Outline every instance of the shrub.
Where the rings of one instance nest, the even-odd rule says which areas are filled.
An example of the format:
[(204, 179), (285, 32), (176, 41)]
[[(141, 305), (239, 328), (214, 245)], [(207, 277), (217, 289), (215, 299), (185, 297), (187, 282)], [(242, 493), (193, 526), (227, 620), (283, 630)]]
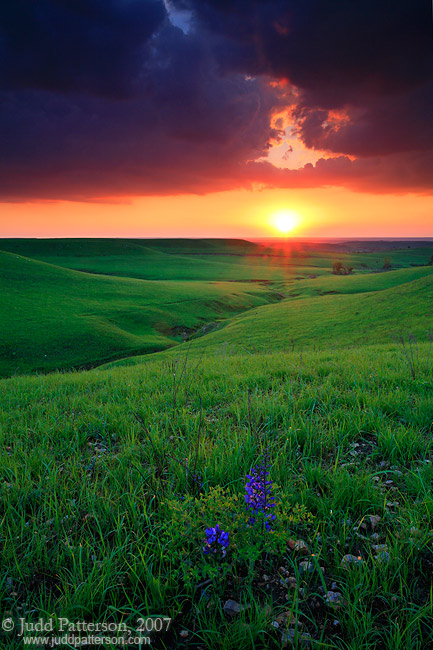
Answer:
[(341, 261), (334, 261), (332, 265), (332, 273), (336, 275), (350, 275), (353, 271), (353, 267), (349, 265), (345, 266)]

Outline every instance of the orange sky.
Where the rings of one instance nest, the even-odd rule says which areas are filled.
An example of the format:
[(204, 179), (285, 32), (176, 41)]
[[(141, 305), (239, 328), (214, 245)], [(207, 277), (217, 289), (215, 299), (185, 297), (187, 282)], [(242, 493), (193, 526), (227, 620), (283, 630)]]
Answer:
[(161, 197), (132, 197), (129, 202), (87, 203), (60, 201), (43, 201), (24, 203), (4, 203), (0, 205), (0, 237), (262, 237), (279, 235), (273, 223), (274, 212), (287, 209), (299, 215), (297, 227), (292, 231), (293, 236), (344, 237), (377, 237), (433, 237), (432, 197), (427, 195), (403, 194), (398, 195), (357, 193), (338, 188), (278, 190), (277, 189), (228, 191), (203, 195), (181, 195)]

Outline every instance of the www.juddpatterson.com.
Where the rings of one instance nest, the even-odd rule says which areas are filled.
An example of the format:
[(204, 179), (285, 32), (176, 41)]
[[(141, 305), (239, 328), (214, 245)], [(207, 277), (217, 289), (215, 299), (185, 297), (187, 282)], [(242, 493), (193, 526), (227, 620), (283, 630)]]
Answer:
[(126, 623), (78, 621), (72, 622), (65, 618), (51, 618), (45, 619), (41, 618), (36, 621), (31, 621), (21, 618), (16, 622), (10, 617), (3, 620), (1, 624), (2, 630), (6, 633), (13, 633), (21, 638), (23, 645), (31, 648), (42, 647), (54, 648), (63, 646), (78, 647), (103, 646), (109, 644), (120, 647), (135, 646), (141, 647), (150, 645), (150, 633), (157, 633), (165, 631), (170, 627), (171, 617), (154, 616), (145, 618), (137, 618), (137, 626), (134, 630), (128, 627)]

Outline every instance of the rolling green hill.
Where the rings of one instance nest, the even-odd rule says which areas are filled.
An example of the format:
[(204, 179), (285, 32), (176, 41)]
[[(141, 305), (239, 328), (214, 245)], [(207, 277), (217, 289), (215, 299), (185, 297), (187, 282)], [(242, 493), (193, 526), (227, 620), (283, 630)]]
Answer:
[[(229, 346), (233, 349), (280, 349), (388, 342), (399, 330), (412, 331), (424, 339), (426, 330), (433, 328), (431, 303), (433, 268), (429, 266), (377, 273), (360, 273), (348, 276), (334, 276), (326, 269), (315, 266), (313, 274), (305, 273), (311, 267), (280, 267), (275, 259), (227, 253), (228, 263), (220, 251), (250, 250), (249, 243), (209, 242), (207, 249), (218, 253), (203, 257), (191, 255), (196, 242), (185, 241), (171, 247), (180, 254), (163, 252), (171, 246), (162, 240), (156, 244), (158, 251), (129, 240), (108, 240), (109, 257), (103, 255), (100, 240), (71, 241), (59, 240), (53, 245), (51, 259), (65, 261), (64, 255), (80, 250), (85, 257), (72, 257), (76, 261), (93, 259), (93, 271), (98, 262), (106, 272), (115, 257), (117, 266), (125, 261), (125, 274), (130, 273), (133, 260), (149, 265), (149, 275), (177, 273), (176, 269), (187, 268), (185, 275), (194, 275), (194, 281), (146, 280), (84, 273), (9, 253), (0, 253), (0, 294), (2, 301), (0, 371), (2, 375), (94, 365), (126, 357), (136, 357), (126, 363), (137, 363), (141, 355), (163, 351), (190, 337), (192, 352), (205, 350), (215, 352)], [(227, 275), (231, 264), (236, 266), (237, 275), (249, 278), (249, 282), (204, 281), (199, 278), (209, 276), (208, 269), (223, 269)], [(17, 248), (46, 254), (48, 243), (43, 240), (14, 240)]]
[(183, 333), (196, 329), (207, 323), (280, 298), (275, 291), (257, 284), (205, 282), (184, 283), (180, 282), (157, 282), (86, 274), (58, 267), (12, 254), (0, 252), (0, 292), (1, 308), (0, 331), (0, 375), (41, 370), (50, 370), (97, 363), (128, 354), (148, 353), (167, 348), (182, 339)]
[(307, 279), (311, 276), (330, 275), (333, 261), (338, 259), (347, 265), (353, 266), (357, 274), (380, 270), (383, 266), (385, 257), (389, 258), (394, 269), (426, 264), (433, 253), (433, 248), (418, 248), (362, 253), (356, 252), (332, 251), (298, 243), (266, 246), (242, 240), (208, 239), (173, 239), (169, 240), (123, 239), (2, 239), (0, 243), (0, 249), (63, 267), (93, 273), (154, 280), (233, 281), (247, 281), (266, 280), (272, 282), (286, 282), (297, 279)]
[[(433, 644), (433, 441), (433, 349), (428, 331), (433, 329), (433, 269), (428, 266), (346, 276), (331, 276), (327, 255), (313, 254), (296, 262), (233, 253), (237, 246), (208, 243), (208, 255), (195, 255), (190, 241), (170, 247), (161, 241), (152, 248), (126, 241), (114, 243), (106, 257), (97, 242), (84, 242), (80, 259), (73, 242), (50, 249), (55, 265), (13, 253), (0, 252), (0, 374), (7, 375), (94, 365), (121, 356), (128, 357), (91, 370), (0, 378), (0, 479), (1, 529), (0, 608), (14, 619), (49, 612), (72, 621), (125, 622), (132, 631), (137, 629), (137, 614), (162, 613), (172, 619), (171, 629), (151, 636), (159, 648), (284, 648), (290, 623), (295, 646), (341, 650), (376, 647), (391, 650), (423, 650)], [(246, 485), (258, 463), (266, 462), (268, 474), (261, 474), (276, 514), (268, 531), (259, 512), (253, 522), (245, 506)], [(230, 535), (225, 555), (204, 554), (206, 528), (218, 525)], [(113, 277), (111, 264), (124, 264), (124, 273), (191, 273), (192, 281)], [(62, 267), (67, 258), (105, 268), (105, 276)], [(408, 351), (392, 340), (401, 331), (416, 336)], [(0, 630), (0, 644), (7, 650), (16, 650), (16, 636)], [(223, 609), (228, 598), (246, 608), (231, 618)], [(203, 280), (197, 271), (208, 277), (231, 272), (230, 282)], [(408, 258), (396, 253), (395, 261), (409, 267)], [(374, 267), (381, 259), (360, 257)], [(236, 283), (236, 272), (251, 281)]]
[[(326, 349), (349, 346), (388, 344), (401, 334), (415, 336), (418, 341), (429, 341), (433, 335), (433, 270), (429, 268), (427, 277), (409, 280), (422, 274), (420, 269), (411, 269), (373, 276), (373, 282), (377, 278), (376, 291), (354, 294), (291, 298), (276, 304), (255, 308), (225, 321), (218, 330), (192, 341), (189, 345), (191, 354), (207, 354), (224, 355), (237, 352), (267, 352), (300, 350), (309, 348)], [(357, 284), (358, 278), (354, 276), (331, 278), (336, 287), (341, 280), (342, 288), (348, 289), (352, 280)], [(142, 362), (143, 358), (119, 360), (112, 365), (129, 365)], [(393, 281), (396, 285), (384, 290), (379, 289), (381, 283), (389, 286)], [(401, 283), (405, 279), (410, 281)]]

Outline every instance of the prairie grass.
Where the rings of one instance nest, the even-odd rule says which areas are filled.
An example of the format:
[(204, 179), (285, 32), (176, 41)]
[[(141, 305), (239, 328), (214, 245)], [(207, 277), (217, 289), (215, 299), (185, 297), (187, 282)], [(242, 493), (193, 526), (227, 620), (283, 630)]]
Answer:
[[(292, 630), (295, 647), (352, 649), (421, 650), (433, 642), (432, 570), (433, 464), (433, 366), (427, 343), (419, 343), (419, 366), (414, 380), (398, 345), (314, 351), (243, 354), (205, 354), (193, 373), (179, 379), (173, 400), (173, 366), (158, 358), (136, 366), (0, 380), (0, 477), (1, 611), (15, 618), (66, 617), (71, 620), (124, 621), (134, 629), (139, 616), (164, 615), (174, 619), (170, 631), (151, 636), (155, 648), (281, 648), (283, 635)], [(280, 511), (273, 531), (243, 531), (245, 476), (268, 447), (270, 451), (270, 474)], [(216, 526), (218, 516), (230, 523), (231, 544), (224, 562), (203, 554), (205, 526)], [(204, 483), (200, 492), (193, 492), (185, 471), (194, 464)], [(223, 610), (228, 598), (246, 607), (231, 617)], [(325, 603), (328, 590), (341, 593), (338, 607)], [(1, 639), (4, 649), (18, 647), (6, 632)], [(344, 566), (343, 557), (349, 554), (363, 561)], [(301, 539), (308, 548), (293, 544)], [(300, 562), (312, 564), (305, 571)]]

